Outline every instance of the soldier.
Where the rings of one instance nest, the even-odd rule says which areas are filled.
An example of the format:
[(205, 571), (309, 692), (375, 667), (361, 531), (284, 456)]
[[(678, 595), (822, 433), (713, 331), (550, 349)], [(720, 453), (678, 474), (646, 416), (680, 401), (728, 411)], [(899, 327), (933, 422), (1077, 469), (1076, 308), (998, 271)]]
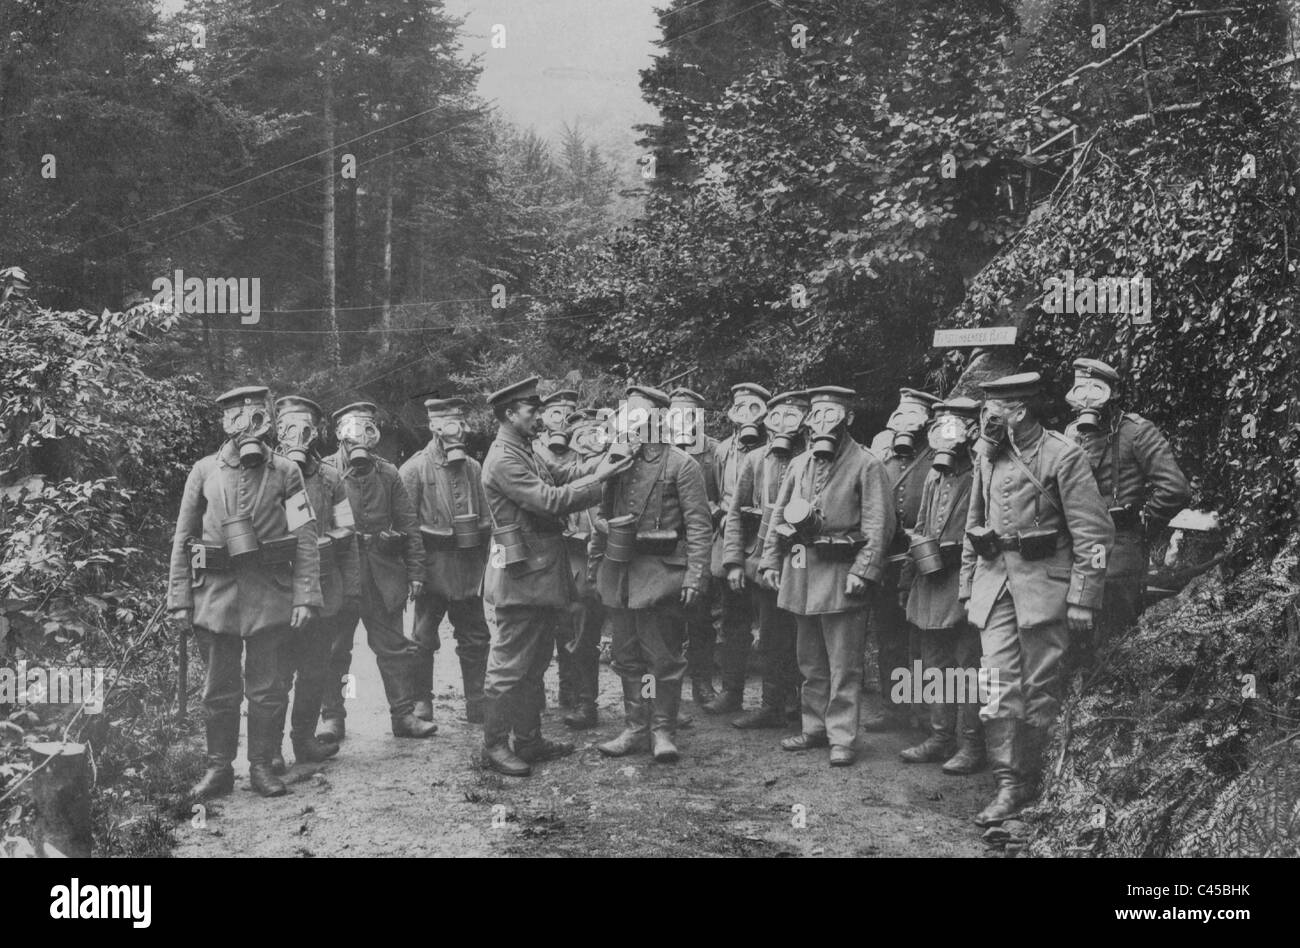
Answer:
[[(484, 598), (494, 632), (484, 689), (485, 703), (483, 765), (507, 776), (527, 776), (533, 763), (572, 753), (574, 745), (545, 739), (541, 732), (541, 714), (544, 704), (543, 677), (553, 649), (555, 632), (576, 591), (562, 537), (567, 513), (587, 509), (600, 502), (602, 482), (630, 466), (630, 457), (616, 461), (607, 454), (562, 469), (548, 465), (532, 447), (531, 440), (537, 429), (538, 377), (532, 377), (494, 393), (488, 400), (501, 426), (483, 465), (483, 482), (493, 526), (493, 544), (484, 580)], [(508, 744), (513, 731), (514, 749)]]
[(855, 761), (862, 679), (861, 666), (870, 593), (878, 588), (883, 571), (886, 547), (896, 528), (889, 481), (880, 460), (848, 435), (854, 391), (835, 385), (809, 390), (811, 407), (806, 422), (811, 447), (792, 462), (783, 479), (764, 548), (760, 577), (767, 587), (779, 591), (777, 605), (796, 615), (798, 664), (802, 673), (802, 734), (781, 741), (782, 750), (801, 751), (830, 745), (830, 766), (849, 766)]
[(616, 737), (596, 746), (599, 752), (613, 758), (652, 749), (655, 762), (675, 762), (680, 755), (673, 741), (686, 663), (681, 642), (686, 620), (682, 611), (692, 607), (706, 586), (712, 532), (702, 470), (684, 451), (670, 444), (643, 440), (646, 426), (636, 421), (669, 407), (668, 395), (652, 387), (633, 385), (627, 391), (627, 413), (643, 431), (631, 434), (634, 464), (626, 473), (606, 484), (600, 506), (602, 529), (592, 538), (590, 558), (595, 562), (595, 585), (610, 615), (613, 632), (613, 668), (622, 677), (626, 728)]
[[(575, 729), (589, 729), (598, 723), (597, 702), (599, 687), (599, 648), (606, 612), (589, 574), (588, 545), (595, 532), (595, 521), (599, 513), (598, 505), (584, 510), (573, 511), (568, 516), (565, 540), (569, 555), (570, 573), (577, 589), (577, 599), (569, 610), (574, 634), (567, 645), (557, 645), (557, 651), (570, 653), (569, 659), (576, 676), (576, 706), (563, 719), (566, 726)], [(605, 450), (607, 442), (604, 414), (594, 408), (583, 408), (569, 416), (570, 448), (584, 461), (597, 457)]]
[(967, 616), (981, 631), (982, 666), (990, 676), (988, 700), (982, 710), (987, 751), (999, 787), (996, 797), (974, 820), (981, 826), (1001, 823), (1035, 798), (1042, 753), (1058, 710), (1061, 664), (1071, 635), (1089, 630), (1102, 600), (1106, 559), (1115, 531), (1083, 451), (1064, 435), (1044, 429), (1040, 422), (1041, 377), (1032, 371), (982, 383), (986, 399), (979, 442), (980, 457), (974, 468), (958, 596), (967, 603)]
[[(718, 584), (711, 583), (693, 606), (686, 610), (687, 674), (691, 681), (691, 698), (696, 705), (702, 707), (717, 697), (713, 682), (717, 631), (714, 620), (722, 618)], [(673, 426), (678, 435), (675, 444), (699, 464), (704, 475), (706, 496), (711, 512), (720, 508), (713, 458), (719, 442), (703, 430), (705, 403), (703, 395), (680, 386), (669, 394), (669, 412), (681, 424)], [(687, 727), (687, 718), (680, 717), (679, 728)]]
[(432, 436), (425, 449), (409, 458), (398, 471), (404, 488), (414, 507), (424, 548), (424, 592), (414, 602), (414, 635), (421, 648), (416, 716), (426, 721), (432, 719), (433, 658), (440, 644), (438, 629), (444, 615), (452, 622), (466, 703), (465, 720), (471, 724), (483, 723), (483, 688), (490, 637), (480, 593), (488, 552), (490, 525), (479, 463), (466, 454), (465, 398), (430, 398), (424, 402)]
[(747, 453), (763, 443), (765, 433), (762, 423), (771, 394), (766, 388), (754, 383), (745, 382), (731, 386), (732, 402), (728, 414), (734, 432), (716, 446), (713, 459), (713, 479), (717, 486), (718, 503), (712, 507), (714, 528), (711, 568), (721, 606), (721, 671), (722, 689), (714, 700), (704, 705), (705, 712), (715, 714), (734, 712), (742, 710), (746, 668), (753, 641), (753, 615), (750, 597), (745, 590), (735, 591), (725, 581), (723, 523)]
[(917, 542), (933, 541), (931, 548), (912, 546), (913, 557), (904, 571), (907, 621), (917, 629), (924, 671), (937, 670), (945, 689), (959, 681), (962, 694), (945, 694), (929, 707), (930, 734), (923, 742), (900, 752), (903, 760), (910, 763), (943, 762), (943, 772), (956, 775), (973, 774), (983, 767), (985, 757), (977, 688), (980, 653), (979, 632), (968, 621), (963, 604), (957, 599), (961, 559), (973, 473), (970, 450), (977, 434), (980, 403), (961, 397), (936, 404), (928, 439), (934, 457), (923, 490), (913, 534)]
[[(288, 631), (280, 661), (283, 692), (293, 691), (290, 738), (296, 762), (319, 762), (337, 755), (340, 744), (318, 741), (314, 735), (326, 686), (331, 647), (338, 636), (338, 616), (345, 606), (350, 614), (360, 606), (359, 560), (352, 528), (335, 524), (335, 510), (348, 507), (346, 490), (336, 469), (324, 463), (316, 450), (325, 414), (317, 403), (302, 396), (287, 396), (275, 402), (277, 452), (299, 466), (317, 526), (322, 609), (318, 618), (303, 628)], [(285, 763), (281, 752), (287, 702), (278, 718), (271, 769), (278, 775), (285, 773)], [(343, 518), (352, 523), (350, 508)]]
[(902, 388), (898, 406), (887, 421), (887, 427), (873, 439), (871, 450), (882, 460), (891, 485), (897, 528), (891, 542), (880, 594), (870, 610), (868, 631), (876, 639), (878, 680), (883, 712), (867, 711), (862, 724), (863, 730), (878, 731), (908, 727), (911, 719), (910, 708), (891, 698), (893, 669), (911, 667), (911, 628), (904, 613), (908, 587), (902, 575), (908, 549), (907, 531), (915, 526), (923, 486), (930, 471), (934, 453), (925, 439), (936, 397), (910, 388)]
[(772, 397), (764, 421), (769, 436), (766, 444), (747, 453), (724, 525), (724, 562), (728, 584), (735, 591), (747, 590), (758, 618), (763, 673), (761, 707), (734, 720), (732, 725), (740, 729), (779, 728), (785, 724), (787, 708), (798, 708), (798, 666), (796, 645), (797, 631), (794, 615), (777, 606), (777, 592), (758, 584), (758, 569), (783, 477), (793, 458), (803, 450), (801, 427), (810, 405), (807, 393), (793, 390)]
[(248, 754), (250, 784), (261, 796), (283, 796), (287, 788), (271, 770), (276, 728), (286, 701), (278, 665), (285, 633), (308, 626), (322, 608), (316, 526), (298, 466), (273, 454), (265, 442), (272, 428), (273, 410), (266, 387), (253, 386), (230, 390), (217, 399), (227, 440), (218, 451), (194, 464), (186, 483), (175, 529), (170, 565), (168, 604), (172, 617), (193, 627), (207, 666), (204, 693), (208, 768), (191, 795), (199, 800), (227, 794), (234, 788), (232, 763), (238, 747), (241, 698), (248, 696)]
[(1103, 645), (1106, 639), (1134, 625), (1142, 610), (1148, 559), (1148, 541), (1190, 501), (1190, 488), (1165, 437), (1153, 423), (1136, 413), (1124, 412), (1119, 399), (1121, 382), (1118, 372), (1100, 360), (1081, 358), (1074, 361), (1075, 379), (1066, 399), (1077, 416), (1065, 432), (1084, 449), (1115, 526), (1115, 542), (1108, 559), (1102, 611), (1091, 645), (1083, 640), (1079, 644), (1085, 654)]
[(417, 704), (423, 700), (421, 670), (427, 661), (420, 646), (403, 635), (403, 611), (406, 598), (418, 599), (423, 593), (424, 563), (420, 532), (413, 508), (395, 465), (372, 453), (379, 440), (375, 404), (360, 401), (339, 409), (332, 415), (340, 448), (331, 462), (342, 478), (355, 521), (361, 571), (361, 599), (359, 613), (341, 611), (339, 634), (332, 648), (330, 668), (332, 676), (324, 701), (318, 739), (341, 742), (345, 733), (345, 710), (341, 685), (349, 671), (357, 618), (365, 624), (368, 644), (374, 653), (389, 706), (392, 732), (395, 737), (426, 738), (436, 733), (437, 726), (416, 715)]
[[(575, 390), (564, 389), (552, 392), (542, 399), (539, 413), (542, 427), (541, 433), (533, 442), (534, 449), (545, 464), (562, 469), (571, 466), (580, 460), (578, 453), (570, 448), (567, 420), (576, 408), (579, 395)], [(558, 702), (561, 708), (574, 709), (577, 700), (578, 674), (573, 665), (570, 647), (576, 633), (570, 614), (561, 615), (561, 623), (555, 634), (555, 653), (558, 676)]]

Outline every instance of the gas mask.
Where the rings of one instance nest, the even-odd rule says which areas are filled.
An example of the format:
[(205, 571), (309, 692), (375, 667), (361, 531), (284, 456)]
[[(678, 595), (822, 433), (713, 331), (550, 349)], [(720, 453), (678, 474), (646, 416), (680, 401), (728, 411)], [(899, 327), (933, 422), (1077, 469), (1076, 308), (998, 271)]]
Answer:
[(1102, 428), (1104, 418), (1113, 394), (1110, 384), (1103, 379), (1091, 376), (1076, 375), (1073, 387), (1066, 394), (1065, 399), (1077, 416), (1076, 425), (1079, 432), (1085, 434), (1094, 434)]
[(353, 413), (345, 416), (338, 421), (336, 428), (336, 435), (345, 452), (350, 468), (359, 473), (366, 473), (374, 468), (374, 458), (372, 452), (379, 440), (380, 434), (373, 417), (367, 414)]
[(798, 441), (800, 428), (807, 414), (807, 410), (803, 405), (787, 402), (769, 409), (764, 419), (764, 424), (770, 434), (769, 445), (773, 454), (783, 457), (790, 457)]
[(548, 448), (557, 453), (566, 453), (569, 449), (569, 438), (565, 428), (567, 419), (577, 406), (572, 403), (556, 401), (545, 405), (539, 413), (540, 417), (541, 430), (544, 434), (544, 442)]
[(956, 468), (960, 457), (968, 451), (972, 439), (975, 434), (975, 423), (956, 414), (944, 413), (937, 416), (928, 433), (928, 443), (935, 453), (931, 466), (942, 473), (952, 473)]
[(313, 414), (309, 411), (288, 410), (280, 412), (276, 419), (276, 432), (277, 442), (281, 450), (289, 459), (302, 466), (307, 464), (311, 456), (311, 449), (318, 437), (319, 432)]
[(731, 407), (728, 412), (728, 417), (737, 430), (737, 440), (741, 446), (751, 447), (759, 443), (762, 438), (761, 423), (766, 413), (766, 404), (762, 398), (751, 392), (741, 391), (734, 394)]
[(886, 427), (893, 432), (892, 449), (896, 455), (905, 458), (914, 456), (917, 446), (930, 419), (930, 413), (924, 404), (904, 397), (888, 420)]
[(682, 402), (669, 405), (664, 417), (669, 442), (675, 446), (688, 451), (695, 447), (702, 424), (702, 409), (693, 404)]
[(604, 451), (607, 441), (604, 424), (599, 421), (585, 421), (571, 428), (570, 439), (570, 447), (585, 459), (597, 456)]
[(842, 439), (848, 416), (847, 410), (843, 405), (833, 402), (819, 402), (812, 406), (807, 416), (806, 425), (811, 435), (810, 447), (816, 460), (828, 460), (834, 458)]
[(246, 399), (243, 404), (226, 406), (223, 411), (222, 424), (224, 432), (237, 448), (241, 466), (248, 468), (255, 467), (265, 463), (268, 454), (265, 439), (272, 427), (272, 413), (265, 401)]
[(463, 418), (458, 414), (438, 414), (430, 416), (429, 427), (434, 436), (438, 439), (448, 462), (460, 462), (465, 460), (467, 456), (464, 443), (466, 428)]

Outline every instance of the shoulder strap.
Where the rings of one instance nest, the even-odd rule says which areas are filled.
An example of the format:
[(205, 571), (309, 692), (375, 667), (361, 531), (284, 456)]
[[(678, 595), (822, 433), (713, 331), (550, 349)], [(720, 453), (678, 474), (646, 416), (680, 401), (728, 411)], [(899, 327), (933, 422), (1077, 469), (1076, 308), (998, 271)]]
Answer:
[(1018, 466), (1039, 492), (1057, 512), (1064, 516), (1064, 512), (1061, 506), (1047, 490), (1041, 482), (1028, 468), (1019, 457), (1016, 451), (1012, 449), (1007, 452), (1012, 461)]

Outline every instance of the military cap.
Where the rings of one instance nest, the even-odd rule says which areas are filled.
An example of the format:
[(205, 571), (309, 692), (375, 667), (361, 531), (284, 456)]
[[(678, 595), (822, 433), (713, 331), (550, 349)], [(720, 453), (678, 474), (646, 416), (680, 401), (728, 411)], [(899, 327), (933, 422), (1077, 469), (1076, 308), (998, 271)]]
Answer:
[(215, 399), (216, 403), (224, 407), (234, 405), (246, 404), (259, 401), (266, 401), (269, 397), (269, 389), (264, 386), (244, 386), (227, 391)]
[(343, 407), (334, 412), (331, 416), (331, 420), (336, 422), (346, 415), (353, 414), (363, 414), (376, 415), (378, 411), (377, 406), (373, 403), (363, 401), (349, 404)]
[(747, 392), (756, 395), (766, 401), (770, 400), (771, 396), (771, 392), (759, 384), (748, 382), (743, 382), (733, 385), (730, 390), (734, 400), (735, 395), (741, 392)]
[(681, 387), (673, 389), (669, 396), (670, 403), (675, 404), (689, 404), (698, 407), (705, 407), (705, 400), (703, 396), (696, 392), (687, 388)]
[(435, 398), (427, 399), (424, 403), (427, 413), (432, 414), (456, 411), (462, 411), (468, 404), (467, 400), (461, 397), (450, 397), (448, 398)]
[(980, 383), (980, 387), (988, 398), (1007, 399), (1021, 399), (1033, 397), (1042, 393), (1042, 379), (1038, 371), (1014, 374)]
[(540, 379), (537, 375), (528, 378), (505, 387), (488, 396), (488, 404), (494, 408), (500, 405), (506, 405), (519, 401), (526, 401), (538, 406), (542, 403), (537, 391)]
[(933, 410), (936, 404), (941, 401), (938, 397), (922, 391), (910, 388), (902, 388), (900, 391), (900, 399), (904, 401), (911, 401), (920, 404), (929, 410)]
[(811, 403), (826, 401), (836, 402), (847, 407), (851, 406), (852, 401), (857, 398), (857, 393), (851, 389), (839, 386), (820, 386), (806, 390)]
[(648, 400), (657, 407), (663, 408), (669, 406), (669, 396), (660, 389), (649, 386), (634, 384), (628, 387), (626, 391), (626, 396), (639, 395)]
[(541, 400), (541, 405), (546, 406), (556, 402), (568, 402), (576, 405), (580, 395), (577, 391), (569, 389), (562, 389), (550, 393)]
[(302, 396), (290, 395), (278, 399), (275, 403), (276, 412), (309, 411), (317, 418), (324, 418), (324, 412), (316, 402)]
[(935, 413), (952, 414), (970, 418), (978, 418), (982, 406), (981, 402), (962, 396), (938, 402), (934, 405)]
[(769, 401), (769, 407), (775, 407), (779, 405), (788, 403), (799, 405), (806, 408), (810, 405), (810, 397), (809, 392), (801, 390), (794, 390), (775, 394)]
[(1088, 358), (1078, 358), (1073, 363), (1076, 377), (1095, 377), (1114, 385), (1120, 382), (1119, 373), (1112, 367), (1106, 363), (1096, 359)]

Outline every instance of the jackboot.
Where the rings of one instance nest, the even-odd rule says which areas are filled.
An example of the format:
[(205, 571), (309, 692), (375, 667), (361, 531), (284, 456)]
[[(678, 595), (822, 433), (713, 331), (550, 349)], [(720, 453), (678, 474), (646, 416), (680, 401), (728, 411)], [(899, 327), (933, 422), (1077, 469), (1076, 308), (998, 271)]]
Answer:
[(391, 724), (393, 736), (400, 738), (415, 738), (419, 739), (431, 737), (436, 734), (438, 729), (437, 725), (417, 717), (412, 711), (404, 714), (391, 715)]
[(979, 705), (974, 703), (965, 703), (958, 706), (958, 732), (960, 748), (955, 755), (943, 764), (942, 771), (950, 775), (967, 775), (979, 772), (986, 764), (983, 729), (978, 716)]
[(524, 777), (531, 773), (530, 765), (516, 756), (510, 748), (508, 739), (511, 728), (509, 703), (498, 698), (485, 698), (483, 706), (484, 716), (484, 745), (480, 757), (481, 765), (505, 776)]
[(992, 765), (998, 788), (994, 799), (973, 819), (976, 824), (982, 826), (998, 825), (1018, 813), (1029, 798), (1024, 778), (1022, 724), (1021, 720), (1009, 718), (996, 718), (985, 722), (984, 727), (987, 753)]
[(190, 789), (190, 798), (195, 801), (203, 801), (231, 793), (234, 786), (234, 778), (233, 769), (229, 762), (225, 764), (210, 762), (204, 776)]
[(317, 740), (326, 743), (340, 744), (345, 736), (345, 726), (343, 717), (323, 717), (315, 735)]
[(466, 705), (465, 718), (469, 724), (482, 724), (484, 720), (484, 703), (483, 690), (486, 668), (486, 661), (461, 658), (462, 679)]
[(940, 703), (930, 705), (930, 734), (922, 743), (900, 751), (900, 757), (907, 763), (927, 763), (945, 761), (953, 755), (956, 749), (956, 733), (957, 709), (955, 705)]
[(270, 763), (271, 772), (278, 776), (283, 776), (287, 771), (287, 765), (283, 753), (283, 729), (277, 729), (271, 738), (272, 749)]
[(723, 690), (717, 693), (715, 697), (704, 705), (703, 709), (710, 714), (719, 714), (740, 711), (743, 707), (743, 692), (729, 689), (724, 686)]
[(319, 763), (336, 756), (340, 749), (338, 744), (320, 741), (310, 735), (301, 736), (291, 735), (291, 743), (294, 751), (295, 763)]
[(249, 779), (251, 788), (263, 797), (278, 797), (287, 794), (287, 787), (272, 770), (271, 761), (274, 754), (274, 742), (277, 737), (277, 727), (276, 716), (255, 705), (250, 705), (247, 718), (248, 740)]
[(208, 767), (204, 775), (191, 789), (191, 796), (196, 800), (208, 799), (230, 793), (234, 785), (232, 763), (237, 753), (240, 719), (237, 711), (214, 715), (209, 714), (205, 723)]
[(653, 759), (661, 764), (679, 761), (679, 752), (673, 741), (677, 725), (677, 715), (681, 697), (682, 683), (680, 679), (672, 681), (659, 680), (655, 696), (651, 701), (652, 714), (651, 731)]
[(637, 753), (644, 753), (650, 749), (649, 721), (650, 711), (648, 704), (640, 695), (641, 683), (639, 678), (623, 677), (623, 687), (625, 718), (625, 729), (618, 735), (609, 741), (596, 745), (596, 749), (605, 756), (619, 757)]
[(516, 739), (514, 753), (517, 758), (530, 765), (561, 758), (573, 754), (576, 745), (566, 742), (552, 741), (539, 734), (537, 737), (527, 740)]
[(598, 722), (598, 713), (596, 704), (592, 702), (582, 701), (574, 709), (564, 716), (563, 721), (566, 726), (572, 729), (579, 730), (595, 727)]
[[(388, 673), (383, 675), (386, 693), (391, 707), (416, 699), (411, 705), (411, 710), (396, 714), (390, 714), (392, 732), (395, 737), (421, 739), (430, 737), (437, 733), (437, 725), (419, 716), (420, 704), (428, 696), (428, 685), (425, 679), (426, 673), (432, 675), (432, 651), (422, 650), (416, 656), (402, 660), (391, 660), (380, 664), (381, 673), (385, 672), (385, 665), (389, 664)], [(432, 717), (431, 703), (428, 714)]]

